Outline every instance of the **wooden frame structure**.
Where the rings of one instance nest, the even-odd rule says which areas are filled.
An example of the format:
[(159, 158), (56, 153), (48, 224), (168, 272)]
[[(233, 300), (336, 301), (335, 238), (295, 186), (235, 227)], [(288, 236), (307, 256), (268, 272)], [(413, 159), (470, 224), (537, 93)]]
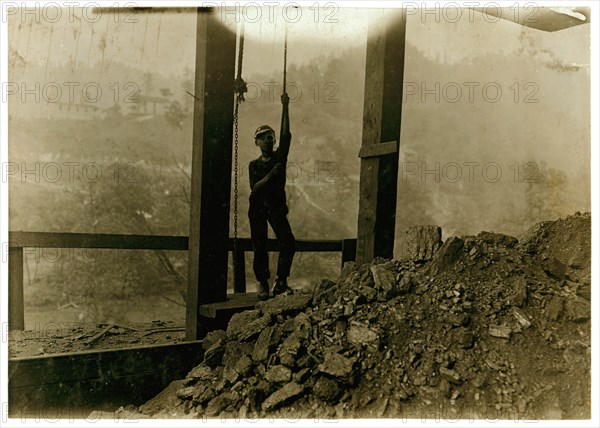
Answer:
[[(203, 305), (214, 305), (227, 301), (227, 279), (228, 253), (231, 249), (229, 234), (233, 117), (233, 83), (236, 48), (236, 23), (222, 20), (222, 16), (207, 8), (197, 8), (197, 27), (192, 174), (189, 241), (187, 248), (189, 256), (186, 320), (186, 340), (195, 340), (200, 337), (199, 320)], [(378, 256), (389, 258), (393, 257), (395, 230), (397, 183), (402, 105), (406, 11), (402, 9), (379, 10), (379, 15), (370, 23), (367, 44), (362, 144), (359, 154), (361, 158), (358, 233), (358, 240), (344, 240), (340, 247), (343, 261), (355, 259), (359, 263), (365, 263)], [(9, 297), (10, 329), (23, 329), (22, 311), (23, 301), (22, 279), (23, 275), (23, 246), (10, 243), (9, 250), (10, 290)], [(556, 31), (589, 22), (590, 9), (578, 9), (574, 11), (586, 19), (581, 19), (544, 9), (537, 19), (529, 22), (515, 20), (518, 24), (546, 31)], [(94, 238), (91, 248), (138, 248), (162, 248), (171, 244), (181, 247), (182, 242), (168, 244), (160, 239), (187, 239), (183, 237), (136, 237), (118, 238), (116, 242), (97, 243), (108, 237)], [(481, 12), (509, 20), (513, 14), (500, 14), (496, 8)], [(79, 243), (73, 247), (86, 247), (81, 237), (62, 236), (68, 241), (73, 237)], [(245, 293), (245, 283), (237, 283), (233, 289), (240, 294)], [(139, 11), (151, 11), (153, 8), (139, 8)], [(320, 246), (308, 246), (316, 252)], [(243, 305), (255, 303), (252, 298)]]
[[(26, 249), (33, 249), (37, 251), (80, 248), (78, 249), (145, 250), (188, 251), (189, 245), (188, 236), (132, 235), (107, 234), (69, 233), (43, 232), (25, 232), (15, 231), (9, 233), (9, 326), (9, 330), (25, 330), (23, 289), (24, 283), (23, 261), (26, 254)], [(341, 252), (341, 266), (348, 261), (353, 260), (356, 247), (356, 239), (346, 239), (342, 240), (296, 240), (297, 252)], [(239, 259), (244, 261), (246, 252), (252, 251), (252, 244), (250, 238), (240, 238), (236, 247)], [(242, 265), (238, 275), (239, 283), (234, 288), (234, 294), (245, 294), (245, 270)], [(267, 243), (267, 251), (277, 251), (277, 241), (271, 238)], [(234, 252), (233, 238), (228, 238), (227, 243), (227, 252)], [(209, 313), (210, 309), (205, 310), (200, 312)]]
[(200, 305), (224, 301), (227, 297), (227, 268), (228, 264), (227, 243), (229, 236), (229, 218), (232, 162), (233, 112), (234, 99), (233, 92), (236, 40), (235, 21), (232, 26), (207, 9), (198, 9), (197, 18), (195, 85), (193, 136), (188, 275), (188, 284), (186, 316), (186, 340), (199, 339), (198, 322)]
[(406, 22), (405, 12), (401, 9), (392, 21), (385, 19), (387, 13), (383, 10), (369, 24), (367, 43), (362, 142), (359, 154), (361, 158), (357, 249), (356, 260), (358, 264), (369, 262), (376, 256), (392, 258), (395, 234), (397, 184), (403, 83)]
[[(361, 160), (357, 250), (356, 263), (368, 263), (376, 257), (392, 258), (395, 235), (395, 227), (397, 207), (397, 184), (402, 112), (402, 96), (405, 53), (406, 9), (379, 9), (369, 24), (367, 42), (362, 144), (359, 154)], [(534, 5), (535, 13), (520, 13), (495, 7), (474, 8), (479, 12), (501, 19), (511, 20), (517, 24), (545, 31), (557, 31), (589, 22), (590, 9), (578, 8), (573, 11), (585, 19), (580, 19), (548, 9), (540, 9)]]
[[(93, 248), (183, 250), (189, 253), (188, 298), (186, 316), (186, 343), (174, 345), (14, 359), (9, 361), (9, 392), (11, 406), (24, 402), (48, 403), (54, 400), (62, 403), (77, 395), (83, 402), (96, 402), (99, 393), (113, 398), (113, 385), (118, 385), (126, 402), (137, 395), (154, 394), (152, 388), (162, 389), (172, 378), (188, 371), (201, 357), (199, 318), (212, 318), (220, 309), (229, 314), (255, 301), (254, 297), (242, 301), (227, 300), (227, 257), (233, 246), (229, 234), (229, 206), (232, 140), (233, 84), (235, 53), (235, 30), (205, 10), (197, 9), (196, 101), (194, 107), (192, 190), (189, 237), (28, 232), (9, 232), (9, 330), (24, 330), (23, 274), (24, 248)], [(404, 11), (395, 10), (395, 16), (387, 28), (382, 14), (370, 25), (368, 34), (362, 145), (359, 154), (361, 159), (358, 239), (334, 241), (297, 241), (298, 251), (342, 251), (342, 264), (356, 257), (359, 263), (368, 262), (377, 256), (392, 257), (393, 253), (400, 132), (406, 22)], [(555, 31), (589, 22), (589, 10), (581, 8), (578, 12), (587, 18), (585, 22), (572, 17), (545, 11), (535, 23), (517, 22), (540, 30)], [(241, 239), (237, 248), (241, 261), (251, 248), (250, 239)], [(236, 283), (233, 290), (240, 296), (245, 295), (245, 283)], [(269, 240), (269, 251), (276, 250), (276, 241)], [(150, 367), (150, 371), (140, 373), (139, 366)]]

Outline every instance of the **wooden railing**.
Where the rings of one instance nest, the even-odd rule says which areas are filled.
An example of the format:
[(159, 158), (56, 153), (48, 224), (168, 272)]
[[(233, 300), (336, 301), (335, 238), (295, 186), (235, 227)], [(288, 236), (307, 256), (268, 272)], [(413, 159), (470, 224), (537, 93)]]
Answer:
[[(161, 236), (104, 234), (36, 232), (10, 231), (9, 236), (9, 330), (24, 330), (24, 322), (23, 264), (24, 260), (24, 248), (73, 248), (159, 250), (171, 250), (188, 251), (188, 236)], [(348, 261), (354, 261), (356, 250), (356, 239), (345, 239), (341, 240), (296, 240), (296, 252), (341, 252), (341, 265)], [(237, 270), (234, 275), (234, 293), (242, 293), (246, 292), (245, 253), (253, 250), (250, 238), (238, 238), (236, 247), (237, 265)], [(277, 240), (269, 239), (267, 246), (269, 251), (277, 251)], [(229, 238), (228, 251), (234, 251), (233, 239)]]

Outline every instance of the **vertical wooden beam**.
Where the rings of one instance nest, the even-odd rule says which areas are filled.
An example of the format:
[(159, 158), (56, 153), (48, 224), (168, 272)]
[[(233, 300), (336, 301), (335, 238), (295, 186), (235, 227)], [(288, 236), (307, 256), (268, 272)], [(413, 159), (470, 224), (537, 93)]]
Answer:
[(387, 31), (385, 47), (383, 101), (381, 124), (381, 142), (392, 141), (398, 141), (397, 152), (379, 157), (378, 195), (377, 202), (377, 226), (375, 230), (375, 256), (380, 256), (386, 258), (393, 258), (397, 204), (397, 194), (399, 151), (400, 146), (403, 88), (403, 81), (405, 57), (405, 46), (406, 16), (403, 10), (391, 21)]
[(227, 282), (229, 223), (232, 157), (233, 107), (233, 87), (236, 41), (235, 25), (223, 21), (222, 16), (209, 9), (198, 9), (197, 25), (194, 116), (189, 246), (188, 286), (186, 316), (186, 340), (198, 339), (198, 311), (201, 304), (225, 301), (227, 293)]
[(356, 251), (357, 239), (342, 239), (342, 252), (341, 265), (342, 269), (346, 262), (355, 261), (356, 257)]
[[(363, 116), (362, 147), (370, 146), (381, 141), (381, 116), (383, 91), (385, 42), (385, 27), (383, 17), (379, 16), (370, 20), (367, 38), (366, 65)], [(370, 157), (361, 159), (359, 193), (359, 207), (357, 237), (357, 247), (356, 262), (360, 264), (370, 261), (374, 258), (377, 197), (377, 180), (379, 173), (379, 159)]]
[(246, 293), (246, 272), (245, 255), (245, 251), (237, 249), (235, 257), (236, 262), (233, 266), (234, 271), (233, 275), (234, 279), (234, 293)]
[[(399, 150), (404, 58), (405, 28), (405, 11), (394, 11), (398, 14), (390, 21), (390, 10), (381, 10), (380, 15), (370, 21), (367, 43), (362, 142), (363, 152), (367, 146), (396, 140)], [(365, 157), (361, 159), (357, 250), (356, 259), (358, 264), (369, 262), (375, 257), (379, 256), (389, 258), (393, 256), (395, 224), (398, 165), (398, 150), (392, 153), (379, 156)]]
[(206, 70), (207, 21), (201, 17), (202, 13), (198, 8), (197, 17), (195, 83), (194, 111), (193, 116), (192, 166), (191, 181), (189, 234), (188, 255), (188, 286), (186, 304), (186, 340), (196, 340), (198, 329), (199, 286), (200, 222), (201, 201), (200, 196), (203, 154), (202, 149), (202, 143), (204, 124), (204, 81)]
[(24, 330), (25, 326), (24, 319), (24, 305), (23, 282), (23, 247), (9, 247), (8, 261), (9, 263), (8, 270), (9, 282), (8, 299), (9, 315), (8, 326), (9, 330)]

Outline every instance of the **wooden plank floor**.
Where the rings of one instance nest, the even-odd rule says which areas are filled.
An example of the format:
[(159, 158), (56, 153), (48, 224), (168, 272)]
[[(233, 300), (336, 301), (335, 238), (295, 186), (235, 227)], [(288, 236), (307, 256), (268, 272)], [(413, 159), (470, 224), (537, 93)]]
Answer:
[(202, 341), (194, 341), (168, 345), (164, 345), (59, 354), (33, 357), (15, 358), (9, 360), (9, 414), (19, 418), (23, 413), (33, 417), (31, 413), (55, 406), (73, 408), (95, 406), (99, 408), (115, 408), (129, 404), (140, 405), (160, 392), (173, 380), (183, 378), (191, 369), (202, 361), (203, 356)]
[[(183, 378), (193, 367), (201, 362), (203, 357), (202, 340), (168, 345), (160, 345), (68, 353), (31, 357), (13, 358), (9, 360), (9, 416), (18, 417), (25, 415), (32, 417), (48, 408), (75, 409), (79, 408), (114, 409), (127, 404), (140, 405), (160, 392), (173, 380)], [(259, 301), (257, 292), (228, 294), (226, 301), (199, 306), (200, 323), (205, 332), (216, 329), (226, 329), (232, 314), (254, 308)]]

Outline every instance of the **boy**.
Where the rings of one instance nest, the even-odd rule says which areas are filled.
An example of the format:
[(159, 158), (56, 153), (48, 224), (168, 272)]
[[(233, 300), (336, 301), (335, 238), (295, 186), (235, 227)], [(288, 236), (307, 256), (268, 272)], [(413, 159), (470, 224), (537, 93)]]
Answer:
[(295, 252), (295, 239), (287, 218), (288, 208), (286, 204), (285, 184), (286, 178), (286, 165), (291, 139), (288, 111), (289, 99), (288, 95), (284, 93), (281, 97), (282, 104), (281, 141), (277, 150), (273, 150), (276, 139), (274, 130), (268, 125), (260, 126), (255, 133), (255, 144), (261, 149), (261, 155), (249, 163), (249, 175), (251, 191), (249, 209), (249, 216), (254, 255), (253, 267), (256, 278), (259, 283), (258, 297), (261, 301), (269, 298), (269, 282), (270, 274), (267, 247), (268, 232), (267, 227), (267, 221), (275, 232), (280, 248), (277, 270), (277, 278), (273, 291), (274, 296), (283, 293), (289, 289), (287, 279)]

